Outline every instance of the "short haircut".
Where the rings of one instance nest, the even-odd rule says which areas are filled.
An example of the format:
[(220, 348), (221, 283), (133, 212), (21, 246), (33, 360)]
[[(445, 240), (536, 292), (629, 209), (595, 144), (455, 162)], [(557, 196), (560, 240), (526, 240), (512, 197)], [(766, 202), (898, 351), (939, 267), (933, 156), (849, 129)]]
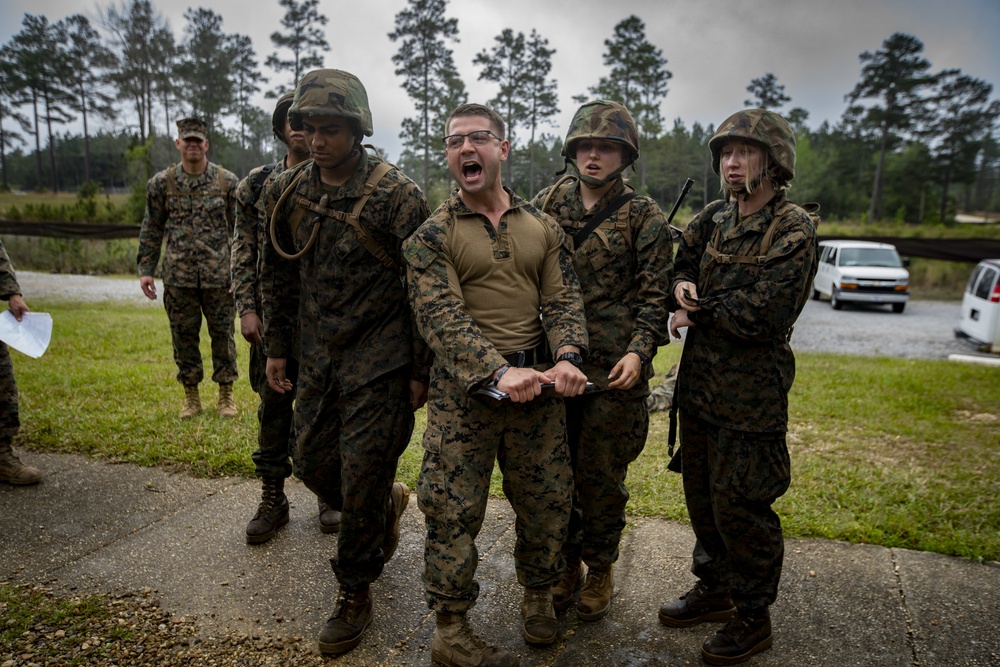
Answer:
[(503, 140), (505, 136), (505, 124), (503, 119), (500, 114), (491, 108), (481, 104), (473, 103), (467, 103), (459, 106), (451, 112), (446, 121), (445, 128), (445, 136), (449, 133), (450, 124), (454, 118), (468, 116), (478, 116), (486, 118), (489, 122), (493, 131)]

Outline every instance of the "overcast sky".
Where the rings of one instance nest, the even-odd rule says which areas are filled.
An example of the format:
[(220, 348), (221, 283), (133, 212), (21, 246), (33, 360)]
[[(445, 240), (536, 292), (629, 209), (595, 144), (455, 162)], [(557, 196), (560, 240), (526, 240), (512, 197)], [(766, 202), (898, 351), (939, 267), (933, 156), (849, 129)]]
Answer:
[[(495, 45), (495, 38), (505, 27), (529, 35), (533, 28), (555, 49), (551, 77), (557, 81), (561, 112), (545, 131), (564, 135), (576, 106), (571, 96), (585, 94), (608, 70), (603, 64), (604, 47), (616, 24), (633, 13), (645, 22), (647, 39), (660, 49), (673, 76), (661, 110), (669, 128), (678, 117), (689, 127), (695, 122), (716, 124), (743, 106), (749, 81), (771, 71), (793, 101), (783, 110), (799, 105), (810, 112), (810, 126), (838, 119), (845, 108), (844, 97), (860, 79), (859, 53), (877, 50), (893, 32), (906, 32), (920, 39), (934, 71), (952, 67), (1000, 87), (1000, 3), (996, 0), (620, 0), (451, 0), (446, 16), (458, 18), (459, 42), (448, 42), (472, 101), (485, 102), (496, 94), (495, 84), (478, 81), (479, 69), (472, 63), (476, 54)], [(415, 113), (390, 60), (400, 46), (388, 39), (397, 13), (407, 5), (407, 0), (320, 0), (319, 9), (330, 21), (324, 28), (331, 50), (325, 53), (325, 66), (354, 72), (368, 89), (375, 129), (374, 143), (389, 150), (391, 160), (399, 157), (401, 120)], [(283, 11), (277, 0), (207, 0), (200, 3), (154, 0), (153, 4), (167, 20), (178, 39), (183, 39), (185, 9), (205, 5), (222, 15), (224, 32), (250, 35), (261, 63), (274, 49), (268, 35), (279, 29)], [(0, 3), (0, 39), (4, 44), (19, 30), (24, 13), (43, 14), (52, 22), (78, 12), (93, 19), (107, 1), (84, 3), (65, 0), (6, 0)], [(270, 81), (290, 83), (288, 73), (277, 74), (262, 66)], [(260, 96), (259, 105), (269, 111), (274, 103)]]

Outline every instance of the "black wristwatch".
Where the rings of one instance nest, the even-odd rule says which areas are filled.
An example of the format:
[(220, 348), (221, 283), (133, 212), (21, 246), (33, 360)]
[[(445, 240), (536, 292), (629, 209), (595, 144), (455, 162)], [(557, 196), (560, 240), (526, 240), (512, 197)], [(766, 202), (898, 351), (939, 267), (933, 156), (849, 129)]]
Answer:
[(584, 359), (579, 353), (573, 352), (567, 352), (558, 356), (556, 360), (557, 363), (561, 361), (568, 361), (579, 369), (582, 369)]

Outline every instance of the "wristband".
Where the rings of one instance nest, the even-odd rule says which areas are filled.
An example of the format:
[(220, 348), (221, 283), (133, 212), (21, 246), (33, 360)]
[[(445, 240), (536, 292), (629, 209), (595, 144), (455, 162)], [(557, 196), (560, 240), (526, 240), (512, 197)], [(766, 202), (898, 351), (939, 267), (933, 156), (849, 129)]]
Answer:
[(495, 386), (498, 385), (503, 375), (510, 369), (510, 365), (504, 365), (497, 371), (491, 383)]

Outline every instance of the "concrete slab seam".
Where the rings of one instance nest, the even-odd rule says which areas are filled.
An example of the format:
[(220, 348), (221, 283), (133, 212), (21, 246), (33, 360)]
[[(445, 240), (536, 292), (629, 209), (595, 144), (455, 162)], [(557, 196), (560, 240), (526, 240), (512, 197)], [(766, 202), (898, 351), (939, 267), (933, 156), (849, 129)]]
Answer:
[(911, 656), (912, 665), (920, 665), (915, 639), (915, 635), (913, 627), (913, 621), (910, 612), (900, 572), (900, 566), (897, 560), (895, 549), (889, 549), (890, 558), (893, 568), (893, 575), (896, 582), (897, 590), (900, 600), (904, 623), (906, 624), (906, 631), (907, 643)]

